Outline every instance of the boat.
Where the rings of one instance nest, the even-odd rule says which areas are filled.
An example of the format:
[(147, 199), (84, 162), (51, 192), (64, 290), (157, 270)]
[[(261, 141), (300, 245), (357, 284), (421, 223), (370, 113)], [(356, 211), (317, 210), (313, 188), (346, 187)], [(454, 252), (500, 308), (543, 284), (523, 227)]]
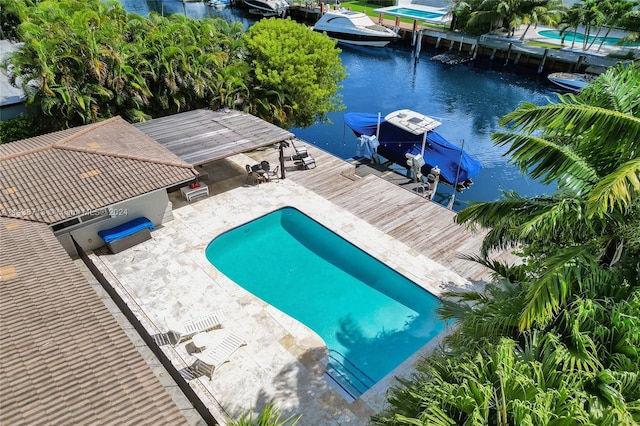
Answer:
[(411, 110), (403, 109), (387, 114), (384, 118), (377, 114), (365, 113), (345, 113), (344, 118), (345, 123), (358, 137), (362, 135), (371, 136), (376, 135), (379, 143), (376, 150), (377, 154), (394, 163), (409, 169), (411, 160), (420, 159), (421, 173), (427, 177), (434, 167), (440, 168), (440, 181), (453, 186), (459, 193), (473, 184), (472, 178), (476, 176), (482, 168), (481, 163), (459, 147), (446, 140), (443, 136), (433, 130), (441, 124), (432, 118)]
[(575, 73), (557, 72), (549, 74), (547, 78), (553, 83), (560, 87), (571, 91), (578, 92), (591, 82), (597, 78), (597, 75), (585, 73)]
[(208, 3), (209, 6), (217, 8), (221, 8), (226, 7), (230, 5), (230, 0), (210, 0)]
[(331, 38), (337, 40), (342, 43), (364, 46), (377, 47), (384, 47), (391, 42), (397, 40), (399, 37), (397, 33), (390, 29), (376, 24), (365, 13), (346, 10), (330, 10), (323, 14), (313, 27), (314, 31), (326, 33)]
[(264, 17), (270, 17), (277, 16), (284, 17), (286, 14), (290, 4), (284, 0), (243, 0), (244, 5), (249, 9), (248, 12), (253, 15), (258, 15)]

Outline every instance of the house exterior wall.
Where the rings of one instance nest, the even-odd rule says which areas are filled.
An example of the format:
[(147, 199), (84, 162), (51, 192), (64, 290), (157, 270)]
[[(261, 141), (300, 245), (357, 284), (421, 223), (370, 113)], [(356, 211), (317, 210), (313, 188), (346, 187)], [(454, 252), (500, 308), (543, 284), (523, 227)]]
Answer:
[(169, 201), (166, 189), (162, 189), (106, 207), (111, 215), (54, 232), (56, 236), (67, 252), (72, 256), (78, 256), (70, 236), (86, 251), (94, 250), (106, 244), (98, 235), (99, 231), (112, 228), (142, 216), (147, 217), (156, 227), (163, 222)]

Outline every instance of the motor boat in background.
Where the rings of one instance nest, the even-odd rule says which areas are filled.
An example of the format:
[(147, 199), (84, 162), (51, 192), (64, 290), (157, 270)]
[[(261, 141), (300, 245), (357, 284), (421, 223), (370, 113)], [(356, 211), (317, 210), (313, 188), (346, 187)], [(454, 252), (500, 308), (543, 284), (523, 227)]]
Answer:
[(591, 82), (597, 78), (597, 75), (585, 73), (575, 73), (558, 72), (549, 74), (547, 78), (553, 83), (558, 86), (571, 91), (578, 92), (586, 86)]
[(377, 154), (394, 163), (409, 169), (409, 164), (420, 160), (421, 172), (424, 176), (428, 176), (434, 167), (439, 169), (439, 180), (453, 186), (460, 192), (473, 184), (472, 178), (476, 176), (482, 168), (481, 163), (459, 147), (449, 142), (441, 135), (433, 130), (442, 123), (429, 117), (410, 110), (405, 109), (392, 112), (383, 117), (376, 114), (364, 113), (345, 113), (344, 118), (345, 124), (359, 137), (363, 135), (371, 136), (377, 134), (376, 149)]
[(250, 14), (266, 17), (278, 16), (283, 17), (286, 15), (289, 5), (286, 0), (243, 0), (244, 5), (247, 7)]
[(331, 38), (343, 43), (362, 46), (383, 47), (399, 38), (398, 34), (392, 30), (383, 26), (376, 24), (365, 13), (346, 10), (329, 10), (317, 21), (313, 28), (314, 31), (326, 33)]
[(222, 8), (226, 7), (230, 5), (230, 0), (209, 0), (208, 5), (212, 7), (218, 8)]

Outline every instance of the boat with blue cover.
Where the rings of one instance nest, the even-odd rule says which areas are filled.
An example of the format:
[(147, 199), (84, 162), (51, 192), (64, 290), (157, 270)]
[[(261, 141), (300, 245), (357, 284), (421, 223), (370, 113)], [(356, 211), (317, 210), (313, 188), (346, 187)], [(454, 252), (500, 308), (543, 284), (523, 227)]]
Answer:
[(440, 170), (440, 181), (455, 186), (456, 190), (461, 191), (473, 184), (472, 180), (482, 169), (481, 163), (462, 149), (448, 141), (441, 135), (432, 129), (442, 124), (429, 117), (407, 109), (393, 112), (383, 117), (377, 114), (365, 113), (345, 113), (344, 118), (345, 124), (359, 137), (363, 135), (371, 136), (376, 135), (379, 145), (375, 150), (379, 155), (392, 162), (404, 167), (408, 168), (408, 160), (419, 158), (425, 162), (420, 169), (426, 177), (436, 165)]

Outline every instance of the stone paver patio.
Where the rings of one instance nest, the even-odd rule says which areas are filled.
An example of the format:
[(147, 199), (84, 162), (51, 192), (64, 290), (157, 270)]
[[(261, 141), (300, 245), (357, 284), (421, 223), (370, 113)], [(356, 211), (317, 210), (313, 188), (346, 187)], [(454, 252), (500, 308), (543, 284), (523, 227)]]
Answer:
[[(213, 164), (209, 178), (211, 196), (189, 204), (172, 194), (174, 219), (152, 233), (152, 239), (116, 255), (102, 253), (92, 255), (92, 259), (126, 302), (151, 335), (167, 332), (167, 323), (201, 317), (215, 310), (221, 310), (225, 316), (223, 329), (208, 332), (211, 342), (221, 340), (229, 330), (242, 335), (247, 343), (232, 355), (230, 361), (215, 371), (211, 380), (207, 377), (190, 378), (185, 369), (196, 361), (188, 342), (175, 347), (163, 346), (165, 352), (217, 419), (235, 418), (251, 409), (259, 411), (271, 401), (285, 416), (303, 414), (298, 425), (366, 424), (370, 416), (385, 407), (385, 392), (397, 376), (412, 373), (414, 363), (440, 343), (446, 330), (354, 402), (345, 399), (325, 378), (326, 348), (321, 338), (305, 326), (257, 298), (217, 271), (205, 258), (205, 247), (219, 234), (284, 206), (295, 207), (436, 295), (447, 289), (469, 287), (470, 283), (451, 271), (416, 252), (323, 198), (288, 179), (253, 186), (247, 185), (244, 165), (253, 161), (241, 154)], [(274, 249), (274, 262), (278, 253)]]

